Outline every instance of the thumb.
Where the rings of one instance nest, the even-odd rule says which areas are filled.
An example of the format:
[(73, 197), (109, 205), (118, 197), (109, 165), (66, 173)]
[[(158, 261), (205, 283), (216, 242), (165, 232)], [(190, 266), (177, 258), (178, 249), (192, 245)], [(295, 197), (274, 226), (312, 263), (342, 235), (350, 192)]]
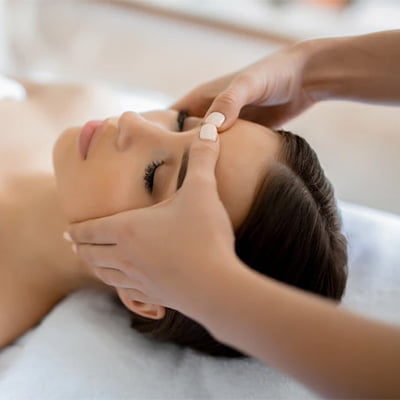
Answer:
[(248, 76), (238, 75), (231, 83), (228, 87), (216, 97), (205, 115), (205, 122), (215, 124), (220, 132), (224, 131), (232, 126), (237, 119), (240, 113), (242, 107), (248, 103), (254, 94), (252, 93), (254, 84), (253, 79), (246, 77)]
[[(185, 180), (182, 186), (182, 190), (189, 190), (190, 194), (195, 192), (196, 196), (203, 193), (209, 192), (209, 189), (216, 190), (217, 186), (217, 183), (215, 175), (215, 169), (220, 150), (220, 144), (218, 134), (216, 128), (209, 124), (207, 124), (202, 127), (200, 134), (193, 142), (190, 148), (188, 165)], [(213, 129), (212, 136), (208, 130), (204, 136), (204, 129)], [(206, 138), (202, 139), (201, 136)]]

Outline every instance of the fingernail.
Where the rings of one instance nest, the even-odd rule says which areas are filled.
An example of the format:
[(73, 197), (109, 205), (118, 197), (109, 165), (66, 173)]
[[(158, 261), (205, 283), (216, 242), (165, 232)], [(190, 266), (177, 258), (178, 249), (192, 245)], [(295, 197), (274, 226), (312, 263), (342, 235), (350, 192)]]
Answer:
[(225, 115), (219, 112), (212, 112), (210, 115), (209, 114), (205, 120), (205, 123), (211, 124), (217, 127), (218, 129), (224, 123), (225, 119)]
[(64, 233), (63, 231), (63, 238), (67, 241), (73, 242), (72, 241), (72, 239), (70, 235), (66, 230)]
[(77, 245), (74, 243), (71, 245), (73, 253), (77, 254)]
[(217, 129), (214, 125), (210, 124), (203, 124), (200, 130), (200, 139), (205, 140), (216, 141), (218, 134)]

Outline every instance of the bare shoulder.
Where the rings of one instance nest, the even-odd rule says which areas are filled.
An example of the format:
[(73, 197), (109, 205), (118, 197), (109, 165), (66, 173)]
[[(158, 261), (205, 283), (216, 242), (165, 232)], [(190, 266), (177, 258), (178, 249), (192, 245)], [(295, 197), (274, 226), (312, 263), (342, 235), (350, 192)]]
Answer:
[[(103, 85), (95, 83), (41, 83), (19, 79), (18, 80), (24, 87), (27, 93), (27, 99), (20, 103), (35, 110), (39, 113), (45, 114), (52, 123), (60, 125), (81, 123), (84, 120), (91, 119), (99, 115), (109, 116), (114, 107), (116, 96), (115, 92)], [(18, 108), (18, 101), (13, 105)]]
[(0, 178), (11, 171), (19, 171), (36, 169), (52, 171), (51, 155), (53, 146), (60, 133), (69, 127), (82, 125), (90, 119), (106, 118), (112, 115), (113, 105), (116, 101), (114, 92), (104, 86), (89, 84), (44, 84), (25, 81), (21, 81), (27, 92), (27, 99), (22, 101), (4, 100), (0, 101)]

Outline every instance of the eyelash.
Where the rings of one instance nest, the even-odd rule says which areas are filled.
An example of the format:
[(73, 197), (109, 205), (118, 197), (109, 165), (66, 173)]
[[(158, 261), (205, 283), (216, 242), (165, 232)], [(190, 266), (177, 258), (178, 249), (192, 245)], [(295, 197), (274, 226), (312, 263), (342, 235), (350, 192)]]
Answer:
[[(157, 168), (165, 163), (165, 161), (161, 160), (156, 160), (158, 161), (153, 161), (149, 163), (145, 169), (144, 177), (145, 185), (146, 190), (152, 195), (154, 180), (154, 176), (157, 169)], [(185, 111), (179, 111), (177, 120), (179, 132), (183, 131), (184, 123), (185, 120), (187, 116), (187, 112)]]
[(146, 190), (151, 194), (153, 190), (154, 176), (157, 168), (163, 164), (164, 164), (164, 160), (156, 160), (158, 161), (153, 161), (146, 167), (144, 176), (145, 186)]
[(185, 110), (180, 110), (178, 113), (177, 121), (178, 125), (178, 129), (180, 133), (181, 132), (184, 130), (184, 125), (185, 121), (188, 116), (188, 112)]

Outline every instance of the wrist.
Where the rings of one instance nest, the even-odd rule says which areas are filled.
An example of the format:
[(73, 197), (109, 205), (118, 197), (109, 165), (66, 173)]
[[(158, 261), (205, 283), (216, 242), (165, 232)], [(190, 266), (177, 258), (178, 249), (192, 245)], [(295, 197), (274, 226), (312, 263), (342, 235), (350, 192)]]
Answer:
[(315, 102), (331, 99), (347, 98), (348, 85), (354, 78), (355, 71), (352, 71), (347, 62), (348, 58), (346, 54), (349, 47), (348, 42), (349, 38), (326, 38), (322, 39), (309, 40), (298, 44), (299, 50), (304, 56), (304, 60), (302, 87), (309, 97)]
[(201, 271), (201, 275), (197, 276), (187, 296), (187, 301), (185, 303), (185, 310), (180, 310), (210, 329), (212, 329), (215, 320), (219, 320), (220, 315), (228, 308), (227, 306), (231, 300), (232, 288), (241, 276), (241, 275), (250, 269), (232, 252), (232, 254), (221, 255), (216, 259), (207, 262), (205, 263), (203, 259), (197, 269)]
[(207, 280), (203, 286), (198, 298), (190, 316), (194, 318), (210, 332), (216, 339), (229, 345), (230, 331), (234, 331), (237, 322), (236, 313), (240, 308), (244, 298), (249, 298), (248, 294), (252, 292), (250, 283), (253, 279), (254, 272), (233, 253), (209, 265), (211, 268), (204, 272), (203, 276)]

